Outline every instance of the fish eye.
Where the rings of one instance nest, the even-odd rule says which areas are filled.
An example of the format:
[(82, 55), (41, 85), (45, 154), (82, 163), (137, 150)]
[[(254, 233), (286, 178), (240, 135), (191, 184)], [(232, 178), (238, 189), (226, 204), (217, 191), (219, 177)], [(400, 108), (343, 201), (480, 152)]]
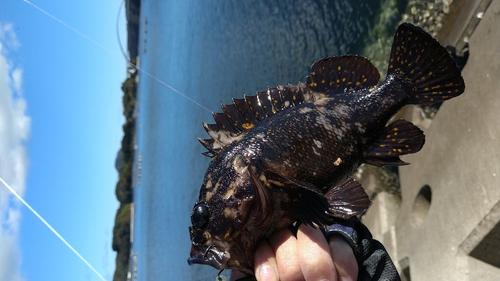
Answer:
[(191, 221), (194, 226), (199, 228), (203, 228), (207, 223), (209, 218), (208, 208), (206, 206), (205, 202), (201, 202), (201, 203), (196, 204), (193, 210), (191, 217)]

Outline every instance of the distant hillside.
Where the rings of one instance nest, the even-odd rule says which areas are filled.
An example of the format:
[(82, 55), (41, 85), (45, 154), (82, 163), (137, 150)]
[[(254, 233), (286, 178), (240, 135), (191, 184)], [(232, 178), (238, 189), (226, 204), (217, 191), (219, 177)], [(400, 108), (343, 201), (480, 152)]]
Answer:
[[(122, 102), (123, 104), (123, 112), (126, 121), (123, 127), (124, 136), (115, 162), (115, 166), (119, 173), (119, 179), (116, 185), (115, 193), (120, 205), (117, 211), (113, 233), (112, 249), (117, 252), (116, 261), (116, 267), (113, 279), (115, 281), (126, 281), (129, 268), (129, 260), (131, 248), (130, 236), (131, 234), (131, 204), (133, 201), (133, 194), (132, 175), (134, 159), (135, 119), (135, 113), (137, 101), (137, 90), (136, 79), (137, 72), (129, 71), (129, 75), (123, 83), (121, 88), (123, 92)], [(126, 5), (127, 31), (128, 35), (127, 43), (129, 56), (133, 65), (136, 64), (138, 52), (140, 12), (140, 0), (127, 0)]]

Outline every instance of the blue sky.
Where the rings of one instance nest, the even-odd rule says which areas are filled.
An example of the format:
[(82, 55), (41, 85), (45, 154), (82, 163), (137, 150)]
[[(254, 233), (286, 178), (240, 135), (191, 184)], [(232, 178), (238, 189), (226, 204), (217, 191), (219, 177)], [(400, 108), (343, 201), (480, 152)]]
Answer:
[[(22, 0), (0, 1), (0, 175), (107, 279), (111, 281), (114, 270), (115, 253), (111, 248), (113, 222), (118, 203), (113, 192), (118, 178), (114, 163), (122, 135), (121, 84), (126, 77), (126, 63), (121, 55), (116, 34), (116, 22), (120, 1), (91, 1), (33, 0), (34, 4), (102, 45), (98, 45), (75, 32)], [(13, 198), (6, 187), (0, 184), (0, 280), (101, 280), (26, 208)], [(119, 24), (123, 45), (126, 41), (125, 20), (123, 15)]]

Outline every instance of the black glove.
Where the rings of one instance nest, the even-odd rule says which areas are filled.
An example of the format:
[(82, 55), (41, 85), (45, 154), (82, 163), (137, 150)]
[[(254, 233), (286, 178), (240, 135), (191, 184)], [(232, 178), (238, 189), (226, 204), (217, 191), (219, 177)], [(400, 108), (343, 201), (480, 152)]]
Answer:
[(340, 235), (345, 238), (352, 248), (358, 263), (359, 270), (358, 281), (373, 280), (401, 280), (399, 275), (392, 261), (384, 247), (381, 243), (373, 239), (369, 230), (356, 217), (341, 223), (334, 224), (328, 227), (325, 231), (325, 236), (328, 240), (333, 235)]

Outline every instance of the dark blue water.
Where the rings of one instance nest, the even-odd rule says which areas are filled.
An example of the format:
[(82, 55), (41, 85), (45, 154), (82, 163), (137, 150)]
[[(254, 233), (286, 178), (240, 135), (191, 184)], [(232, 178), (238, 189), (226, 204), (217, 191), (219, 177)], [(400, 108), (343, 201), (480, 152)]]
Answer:
[(215, 280), (217, 271), (207, 266), (196, 265), (189, 267), (186, 261), (189, 255), (190, 243), (188, 232), (191, 209), (197, 197), (204, 173), (210, 159), (201, 155), (204, 149), (197, 141), (198, 137), (207, 137), (201, 125), (202, 120), (212, 123), (211, 110), (220, 111), (220, 102), (229, 103), (232, 97), (240, 98), (244, 95), (273, 86), (304, 81), (312, 63), (324, 57), (359, 52), (369, 40), (377, 40), (368, 36), (380, 13), (383, 0), (377, 1), (313, 1), (309, 0), (297, 1), (174, 1), (142, 0), (140, 40), (140, 67), (155, 77), (202, 105), (197, 105), (144, 73), (140, 73), (135, 182), (135, 211), (133, 248), (137, 258), (137, 280)]

